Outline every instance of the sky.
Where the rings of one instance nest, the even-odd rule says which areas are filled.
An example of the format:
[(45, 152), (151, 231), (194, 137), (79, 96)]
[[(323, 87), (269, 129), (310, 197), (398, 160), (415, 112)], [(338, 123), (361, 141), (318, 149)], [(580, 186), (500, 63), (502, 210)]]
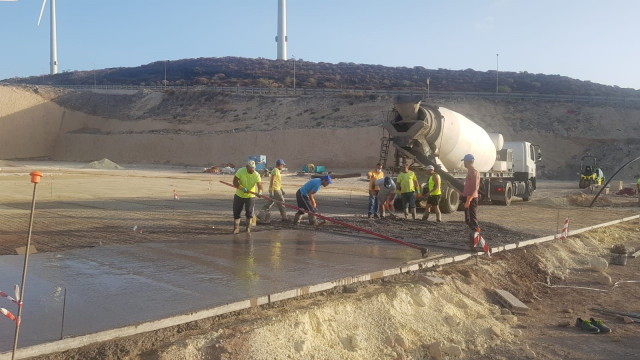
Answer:
[[(640, 89), (640, 48), (638, 44), (639, 0), (363, 0), (287, 0), (287, 57), (315, 62), (372, 64), (399, 67), (421, 66), (428, 69), (435, 69), (524, 72), (566, 76), (601, 84)], [(206, 57), (236, 57), (277, 59), (277, 0), (56, 0), (59, 72), (137, 66), (156, 61)], [(37, 22), (42, 4), (41, 0), (23, 0), (4, 2), (0, 0), (0, 79), (49, 74), (50, 48), (50, 0), (47, 4), (39, 28)]]

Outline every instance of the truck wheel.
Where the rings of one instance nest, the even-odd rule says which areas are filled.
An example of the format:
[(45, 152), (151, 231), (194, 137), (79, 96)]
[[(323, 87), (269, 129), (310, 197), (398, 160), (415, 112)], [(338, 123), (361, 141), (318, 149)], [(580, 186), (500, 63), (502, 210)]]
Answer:
[(439, 205), (440, 209), (442, 213), (450, 213), (458, 210), (460, 202), (460, 196), (458, 192), (451, 188), (447, 187), (445, 191), (443, 191), (443, 195), (440, 200)]
[(529, 201), (534, 191), (534, 190), (531, 179), (528, 181), (527, 181), (524, 195), (522, 197), (523, 201)]
[(588, 187), (587, 181), (585, 179), (581, 179), (579, 183), (579, 187), (580, 189), (584, 189), (584, 188)]
[[(492, 204), (508, 206), (510, 205), (513, 195), (513, 191), (512, 184), (509, 182), (505, 182), (507, 183), (504, 183), (502, 196), (499, 195), (502, 193), (498, 192), (492, 193), (492, 201), (491, 199)], [(496, 197), (500, 197), (497, 200)]]
[[(513, 195), (512, 183), (507, 182), (504, 188), (504, 200), (497, 202), (505, 206), (509, 206), (511, 202)], [(526, 201), (529, 199), (527, 198), (528, 199), (524, 201)]]

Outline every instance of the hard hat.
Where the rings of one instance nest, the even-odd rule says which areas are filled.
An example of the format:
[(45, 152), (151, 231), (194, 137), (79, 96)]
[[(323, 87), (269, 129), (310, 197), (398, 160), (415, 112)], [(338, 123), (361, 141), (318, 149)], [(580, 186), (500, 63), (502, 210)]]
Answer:
[(285, 160), (279, 159), (276, 162), (276, 166), (282, 165), (286, 165), (284, 161)]
[(426, 170), (435, 170), (434, 167), (435, 166), (429, 165), (426, 167)]
[(247, 167), (254, 168), (256, 167), (255, 162), (256, 161), (250, 160), (249, 160), (246, 165)]
[(460, 161), (473, 162), (475, 160), (473, 155), (471, 154), (466, 154), (462, 160)]

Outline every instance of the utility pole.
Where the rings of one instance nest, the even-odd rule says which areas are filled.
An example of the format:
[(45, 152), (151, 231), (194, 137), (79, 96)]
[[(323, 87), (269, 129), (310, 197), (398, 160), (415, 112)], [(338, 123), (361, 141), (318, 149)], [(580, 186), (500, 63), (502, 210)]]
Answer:
[(499, 90), (498, 83), (498, 76), (499, 72), (498, 68), (499, 60), (499, 54), (496, 54), (496, 94), (498, 94), (498, 88)]
[(294, 95), (296, 92), (296, 59), (294, 55), (292, 55), (293, 63), (294, 64), (293, 71), (293, 85)]
[(164, 63), (164, 89), (166, 89), (167, 80), (166, 79), (166, 66), (167, 60), (165, 60)]

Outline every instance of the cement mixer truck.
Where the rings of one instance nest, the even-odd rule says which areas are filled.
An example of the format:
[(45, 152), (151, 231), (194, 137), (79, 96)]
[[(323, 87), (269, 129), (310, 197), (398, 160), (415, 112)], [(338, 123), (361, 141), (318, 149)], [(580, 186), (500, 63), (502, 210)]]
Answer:
[[(536, 188), (536, 162), (541, 160), (538, 156), (541, 148), (528, 142), (505, 142), (501, 134), (487, 132), (481, 127), (462, 115), (446, 108), (421, 104), (421, 101), (399, 99), (382, 126), (390, 136), (383, 138), (383, 149), (385, 149), (384, 141), (392, 143), (396, 150), (396, 158), (397, 162), (408, 161), (425, 167), (431, 164), (441, 176), (443, 185), (440, 206), (441, 212), (448, 213), (458, 210), (467, 170), (463, 166), (462, 157), (470, 152), (475, 158), (474, 166), (480, 173), (481, 178), (480, 191), (480, 202), (509, 205), (514, 195), (528, 201)], [(425, 186), (426, 176), (417, 171), (418, 181)]]

